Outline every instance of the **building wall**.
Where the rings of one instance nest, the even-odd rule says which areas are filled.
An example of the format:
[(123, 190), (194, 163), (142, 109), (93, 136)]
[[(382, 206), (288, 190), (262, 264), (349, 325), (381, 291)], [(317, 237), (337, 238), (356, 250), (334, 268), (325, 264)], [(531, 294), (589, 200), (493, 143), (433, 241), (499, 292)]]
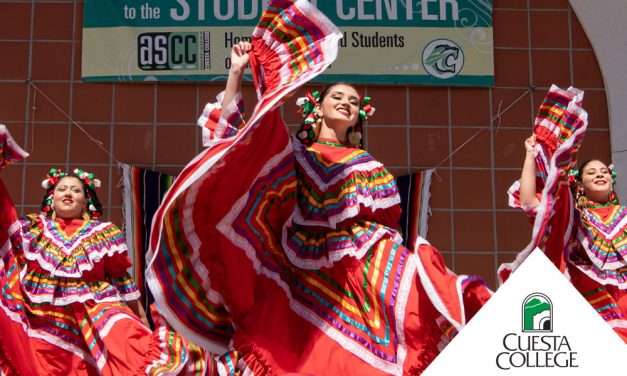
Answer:
[[(586, 91), (584, 104), (590, 115), (589, 131), (579, 156), (610, 160), (610, 135), (608, 125), (608, 109), (603, 80), (595, 54), (568, 0), (494, 0), (494, 44), (495, 86), (490, 88), (361, 85), (357, 88), (371, 97), (378, 112), (369, 121), (365, 133), (367, 149), (397, 175), (437, 166), (437, 174), (432, 185), (428, 240), (441, 251), (448, 266), (459, 274), (481, 274), (495, 289), (497, 266), (510, 259), (529, 242), (532, 227), (522, 213), (508, 208), (506, 190), (519, 175), (524, 155), (523, 141), (530, 134), (537, 106), (552, 83), (562, 87), (575, 86)], [(37, 211), (43, 194), (40, 183), (50, 167), (72, 168), (79, 167), (95, 173), (104, 183), (98, 194), (105, 207), (104, 218), (122, 225), (122, 199), (118, 161), (175, 174), (201, 150), (200, 135), (195, 122), (206, 101), (212, 100), (222, 88), (221, 84), (194, 83), (176, 84), (154, 83), (81, 83), (81, 51), (82, 1), (30, 1), (4, 1), (0, 4), (0, 123), (6, 124), (16, 139), (31, 155), (26, 161), (6, 168), (1, 174), (21, 214)], [(300, 120), (294, 104), (288, 103), (282, 110), (287, 123), (295, 129)], [(253, 89), (245, 86), (245, 99), (253, 101)], [(320, 89), (314, 83), (308, 89)], [(496, 114), (507, 109), (500, 118)]]
[[(609, 126), (611, 137), (612, 162), (618, 171), (627, 171), (627, 129), (624, 125), (624, 121), (627, 117), (627, 77), (625, 73), (625, 63), (627, 59), (627, 39), (624, 32), (624, 21), (627, 16), (627, 8), (624, 0), (606, 0), (602, 2), (596, 2), (592, 5), (585, 0), (569, 0), (571, 6), (577, 15), (596, 53), (605, 84), (609, 115)], [(615, 188), (619, 194), (627, 192), (627, 174), (619, 174), (616, 179)]]

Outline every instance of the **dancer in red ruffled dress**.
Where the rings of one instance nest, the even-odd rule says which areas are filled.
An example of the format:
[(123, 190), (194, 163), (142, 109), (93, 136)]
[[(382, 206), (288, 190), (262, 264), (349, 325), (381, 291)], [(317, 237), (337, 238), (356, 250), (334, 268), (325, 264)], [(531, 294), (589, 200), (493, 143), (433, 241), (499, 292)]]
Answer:
[[(234, 46), (226, 89), (214, 104), (208, 104), (199, 122), (207, 149), (188, 164), (168, 192), (153, 221), (146, 279), (164, 316), (185, 337), (220, 355), (218, 369), (223, 374), (275, 375), (289, 373), (320, 375), (419, 375), (492, 294), (478, 279), (455, 275), (446, 268), (439, 253), (424, 239), (417, 240), (415, 250), (402, 247), (398, 226), (400, 201), (395, 182), (388, 170), (361, 147), (361, 121), (374, 112), (367, 98), (361, 98), (353, 86), (339, 83), (299, 101), (307, 118), (296, 136), (290, 137), (277, 109), (293, 91), (324, 70), (335, 59), (341, 33), (307, 1), (271, 1), (256, 28), (251, 42)], [(250, 118), (246, 119), (239, 89), (244, 69), (249, 62), (260, 99)]]
[[(122, 232), (114, 224), (97, 220), (102, 211), (95, 189), (100, 183), (92, 174), (79, 170), (69, 174), (52, 168), (43, 183), (46, 193), (41, 206), (42, 212), (18, 219), (15, 208), (4, 185), (0, 179), (0, 373), (13, 376), (58, 375), (142, 375), (185, 374), (204, 369), (202, 353), (190, 351), (185, 341), (156, 316), (159, 328), (154, 332), (138, 318), (144, 314), (137, 300), (139, 293), (127, 269), (131, 266)], [(10, 162), (24, 158), (27, 154), (15, 143), (4, 125), (0, 125), (0, 169)]]
[(515, 182), (509, 190), (511, 206), (523, 209), (531, 218), (534, 224), (532, 241), (513, 263), (501, 265), (499, 275), (503, 281), (519, 266), (534, 248), (539, 247), (582, 294), (613, 329), (627, 344), (627, 208), (619, 203), (614, 188), (615, 170), (598, 160), (590, 160), (583, 163), (575, 170), (576, 157), (587, 128), (587, 112), (581, 107), (583, 92), (573, 88), (563, 90), (553, 86), (540, 107), (532, 136), (525, 140), (526, 155), (520, 181)]

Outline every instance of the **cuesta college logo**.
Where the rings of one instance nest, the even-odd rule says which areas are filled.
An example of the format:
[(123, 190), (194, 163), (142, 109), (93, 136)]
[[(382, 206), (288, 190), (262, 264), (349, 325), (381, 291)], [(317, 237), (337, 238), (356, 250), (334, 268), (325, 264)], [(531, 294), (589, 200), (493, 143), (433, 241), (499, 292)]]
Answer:
[(577, 352), (573, 350), (568, 339), (565, 335), (553, 335), (553, 305), (550, 298), (542, 293), (531, 293), (522, 302), (522, 333), (508, 333), (502, 338), (503, 351), (496, 356), (496, 366), (502, 370), (509, 370), (513, 368), (575, 368), (579, 367), (578, 363)]
[(522, 328), (523, 332), (552, 332), (553, 308), (551, 300), (545, 295), (541, 293), (533, 293), (528, 296), (525, 299), (522, 306)]
[(423, 65), (426, 71), (432, 76), (442, 79), (450, 78), (456, 76), (461, 70), (464, 64), (464, 56), (462, 48), (454, 42), (446, 39), (438, 39), (430, 42), (423, 51), (422, 58)]

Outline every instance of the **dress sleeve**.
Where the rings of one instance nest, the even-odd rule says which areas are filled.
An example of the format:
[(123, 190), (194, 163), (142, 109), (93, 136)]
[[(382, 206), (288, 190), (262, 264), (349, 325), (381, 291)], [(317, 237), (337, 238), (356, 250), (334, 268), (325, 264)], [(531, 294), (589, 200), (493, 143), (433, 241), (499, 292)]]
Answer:
[(229, 104), (223, 109), (221, 104), (224, 96), (224, 90), (217, 95), (215, 103), (207, 103), (197, 123), (202, 129), (202, 136), (203, 146), (210, 147), (220, 140), (234, 136), (245, 124), (244, 109), (244, 103), (241, 93), (237, 93)]
[(105, 264), (105, 275), (110, 284), (117, 289), (122, 298), (127, 301), (136, 299), (140, 297), (140, 293), (132, 277), (128, 272), (128, 269), (133, 265), (126, 251), (122, 253), (116, 253), (107, 257), (103, 260)]
[(500, 281), (504, 282), (509, 276), (527, 257), (535, 249), (539, 247), (560, 270), (564, 272), (569, 243), (572, 235), (574, 212), (574, 201), (570, 190), (568, 173), (575, 165), (577, 154), (585, 135), (588, 120), (587, 113), (582, 107), (583, 92), (572, 87), (564, 90), (553, 85), (543, 100), (535, 120), (534, 133), (536, 140), (534, 151), (536, 166), (536, 194), (540, 200), (537, 207), (521, 207), (519, 199), (520, 182), (515, 182), (508, 192), (510, 196), (510, 206), (521, 208), (532, 217), (533, 227), (531, 241), (523, 251), (519, 253), (513, 262), (499, 265), (498, 273)]
[(0, 171), (5, 166), (13, 162), (19, 161), (27, 157), (28, 155), (14, 140), (5, 125), (0, 124)]
[[(385, 226), (389, 228), (399, 230), (399, 223), (402, 212), (400, 205), (393, 205), (393, 206), (382, 208), (372, 211), (370, 207), (361, 206), (359, 214), (356, 218), (363, 218), (369, 220), (374, 220), (375, 222)], [(345, 221), (345, 222), (349, 223), (354, 221), (354, 219), (350, 218)]]
[[(11, 243), (15, 245), (16, 252), (22, 248), (18, 246), (21, 242), (21, 227), (14, 204), (1, 178), (0, 181), (0, 245), (6, 245), (0, 251), (0, 257), (4, 257), (8, 251), (7, 244), (7, 240), (11, 239)], [(18, 161), (28, 156), (28, 155), (13, 139), (7, 128), (2, 124), (0, 124), (0, 170), (10, 163)]]
[[(553, 85), (550, 89), (539, 108), (536, 118), (533, 132), (536, 137), (536, 144), (534, 148), (534, 153), (536, 165), (536, 195), (539, 202), (543, 194), (548, 197), (555, 198), (562, 185), (567, 181), (569, 170), (575, 166), (577, 152), (580, 146), (584, 133), (577, 130), (585, 129), (587, 121), (587, 114), (581, 106), (584, 92), (572, 87), (564, 90)], [(529, 206), (523, 206), (520, 202), (520, 181), (518, 180), (508, 189), (509, 203), (510, 207), (522, 209), (533, 221), (538, 211), (537, 205)]]
[[(524, 213), (528, 216), (531, 223), (533, 223), (537, 213), (538, 204), (526, 205), (522, 205), (520, 201), (520, 181), (517, 179), (507, 191), (509, 202), (510, 207), (518, 209), (522, 209)], [(545, 185), (542, 179), (536, 176), (536, 196), (539, 202), (541, 198), (542, 187)]]

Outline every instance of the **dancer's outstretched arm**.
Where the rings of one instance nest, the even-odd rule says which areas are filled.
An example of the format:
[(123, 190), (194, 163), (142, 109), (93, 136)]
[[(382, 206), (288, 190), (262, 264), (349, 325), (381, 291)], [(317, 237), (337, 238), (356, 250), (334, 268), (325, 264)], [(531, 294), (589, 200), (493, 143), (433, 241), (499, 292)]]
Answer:
[(526, 139), (524, 143), (526, 154), (520, 180), (520, 202), (523, 207), (532, 206), (538, 206), (539, 201), (536, 195), (536, 166), (534, 154), (534, 147), (536, 139), (535, 135), (532, 135)]
[(232, 47), (231, 54), (231, 64), (227, 80), (224, 96), (221, 104), (224, 109), (241, 90), (241, 84), (244, 72), (248, 64), (249, 60), (248, 52), (251, 50), (252, 46), (249, 42), (242, 41)]

